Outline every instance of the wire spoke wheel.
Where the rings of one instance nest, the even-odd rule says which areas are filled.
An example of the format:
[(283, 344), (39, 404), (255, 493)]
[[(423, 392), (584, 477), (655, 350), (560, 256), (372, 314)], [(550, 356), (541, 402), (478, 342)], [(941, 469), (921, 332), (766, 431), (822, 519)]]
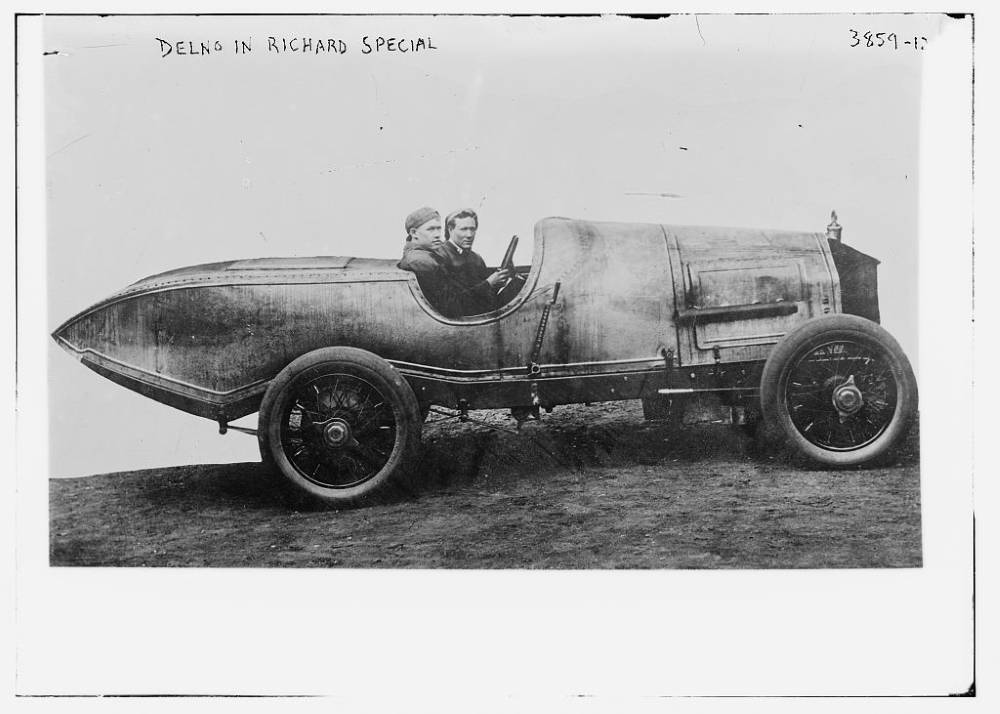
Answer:
[(290, 365), (274, 380), (262, 404), (259, 433), (263, 458), (273, 462), (290, 483), (301, 491), (326, 502), (339, 503), (361, 500), (378, 491), (411, 460), (420, 435), (419, 411), (412, 391), (396, 370), (375, 355), (351, 348), (328, 348), (304, 356)]
[(888, 427), (895, 413), (897, 402), (896, 384), (891, 375), (891, 369), (882, 355), (867, 345), (849, 341), (836, 341), (823, 344), (804, 355), (790, 368), (786, 382), (784, 398), (792, 423), (809, 442), (826, 449), (843, 451), (861, 448), (876, 440)]
[(374, 385), (368, 381), (350, 374), (332, 373), (319, 376), (297, 384), (281, 419), (282, 448), (291, 465), (306, 479), (326, 488), (351, 488), (375, 476), (388, 462), (396, 440), (396, 420), (388, 398)]
[(761, 384), (761, 406), (767, 421), (785, 434), (786, 439), (804, 455), (822, 464), (837, 466), (859, 465), (882, 457), (905, 437), (917, 409), (917, 387), (909, 362), (892, 336), (875, 323), (852, 315), (831, 315), (806, 322), (783, 338), (771, 353), (764, 368)]

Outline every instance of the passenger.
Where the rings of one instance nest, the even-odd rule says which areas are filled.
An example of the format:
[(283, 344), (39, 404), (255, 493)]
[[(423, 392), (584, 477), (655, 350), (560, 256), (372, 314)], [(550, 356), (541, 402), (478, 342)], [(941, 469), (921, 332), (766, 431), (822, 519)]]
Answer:
[(442, 226), (440, 213), (431, 207), (423, 207), (409, 214), (404, 223), (407, 234), (402, 258), (398, 264), (398, 268), (415, 273), (421, 289), (432, 305), (446, 316), (455, 317), (457, 312), (455, 292), (447, 272), (446, 261), (442, 254)]
[[(440, 247), (443, 241), (441, 234), (442, 228), (440, 213), (431, 207), (423, 207), (410, 213), (405, 219), (406, 241), (404, 246), (403, 257), (404, 261), (411, 248), (420, 246), (422, 250), (435, 249)], [(400, 265), (401, 269), (410, 269)]]
[(478, 216), (473, 209), (467, 208), (450, 213), (445, 223), (445, 241), (441, 250), (449, 276), (454, 281), (460, 315), (471, 315), (489, 312), (498, 308), (497, 291), (511, 278), (511, 271), (500, 268), (493, 270), (487, 267), (482, 257), (472, 249), (478, 228)]

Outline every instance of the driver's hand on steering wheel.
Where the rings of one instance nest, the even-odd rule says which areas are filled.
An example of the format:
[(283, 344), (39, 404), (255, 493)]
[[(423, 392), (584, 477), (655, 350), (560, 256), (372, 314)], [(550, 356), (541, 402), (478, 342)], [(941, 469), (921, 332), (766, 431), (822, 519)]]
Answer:
[(510, 269), (498, 268), (493, 274), (488, 277), (486, 281), (491, 287), (495, 288), (498, 284), (502, 284), (509, 280), (513, 275), (513, 270)]

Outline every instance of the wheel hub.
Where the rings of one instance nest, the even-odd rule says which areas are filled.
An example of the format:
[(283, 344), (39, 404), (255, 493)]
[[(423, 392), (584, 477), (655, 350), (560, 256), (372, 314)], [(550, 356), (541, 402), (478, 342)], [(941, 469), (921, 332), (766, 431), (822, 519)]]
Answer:
[(834, 406), (840, 415), (842, 421), (848, 417), (858, 412), (864, 404), (863, 395), (856, 385), (852, 374), (846, 382), (834, 389), (832, 396), (832, 401)]
[(323, 428), (323, 437), (326, 444), (331, 447), (338, 448), (350, 444), (354, 441), (350, 425), (345, 420), (338, 418), (334, 418)]

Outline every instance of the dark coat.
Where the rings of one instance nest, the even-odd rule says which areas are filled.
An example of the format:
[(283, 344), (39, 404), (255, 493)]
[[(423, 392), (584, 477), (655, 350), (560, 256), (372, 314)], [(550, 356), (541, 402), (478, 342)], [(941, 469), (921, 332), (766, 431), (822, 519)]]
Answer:
[(446, 240), (439, 252), (445, 261), (447, 272), (454, 284), (461, 314), (466, 315), (482, 314), (496, 309), (496, 290), (486, 281), (494, 271), (487, 267), (482, 257), (472, 250), (459, 251), (455, 244)]
[(415, 273), (421, 290), (435, 309), (446, 317), (457, 317), (463, 315), (462, 306), (464, 302), (463, 291), (449, 273), (447, 262), (441, 249), (428, 248), (408, 242), (404, 248), (403, 256), (397, 265), (401, 269)]

